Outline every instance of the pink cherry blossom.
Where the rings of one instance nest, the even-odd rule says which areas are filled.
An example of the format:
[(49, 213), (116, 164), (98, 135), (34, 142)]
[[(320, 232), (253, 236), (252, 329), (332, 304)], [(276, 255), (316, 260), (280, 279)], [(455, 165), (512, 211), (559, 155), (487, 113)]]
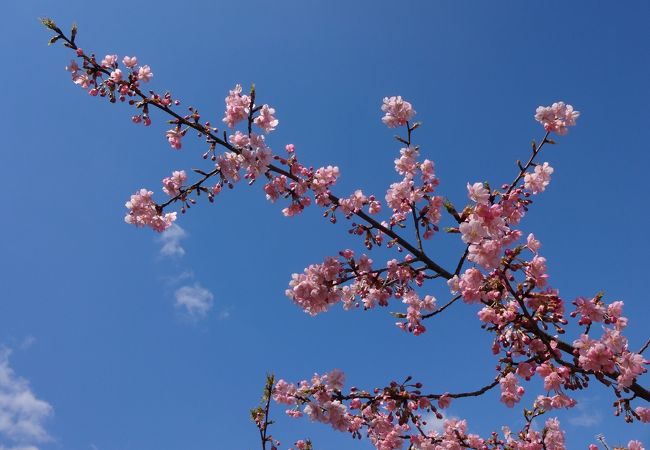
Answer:
[(174, 171), (171, 177), (167, 177), (162, 180), (163, 186), (163, 191), (172, 198), (180, 194), (180, 190), (183, 184), (187, 180), (187, 176), (186, 171), (182, 170), (180, 171)]
[(468, 182), (467, 186), (468, 192), (468, 197), (473, 201), (477, 203), (487, 205), (489, 202), (490, 193), (485, 187), (483, 183), (478, 182), (471, 185)]
[(519, 385), (516, 377), (513, 373), (509, 373), (499, 381), (501, 388), (501, 401), (507, 406), (512, 408), (515, 404), (519, 402), (524, 392), (524, 388)]
[(410, 178), (414, 178), (418, 164), (417, 160), (419, 153), (417, 149), (412, 147), (401, 148), (400, 152), (401, 156), (395, 160), (395, 169), (400, 175), (407, 176)]
[(337, 369), (333, 369), (332, 371), (327, 374), (327, 386), (331, 389), (340, 391), (343, 387), (345, 382), (345, 374), (341, 370)]
[(401, 95), (400, 96), (385, 97), (383, 101), (382, 110), (385, 114), (382, 120), (389, 128), (394, 128), (406, 124), (416, 112), (410, 103), (402, 99)]
[(179, 129), (175, 128), (176, 129), (171, 129), (166, 132), (166, 137), (169, 143), (172, 148), (177, 150), (181, 149), (182, 145), (181, 141), (183, 134)]
[(578, 111), (574, 111), (573, 106), (567, 105), (563, 102), (558, 102), (546, 107), (540, 106), (536, 109), (535, 119), (543, 125), (546, 131), (555, 132), (560, 135), (563, 135), (567, 134), (569, 126), (574, 126), (577, 118), (581, 115)]
[[(499, 385), (501, 401), (510, 408), (521, 401), (526, 389), (521, 384), (539, 374), (545, 392), (534, 399), (530, 412), (574, 407), (577, 401), (567, 394), (599, 382), (614, 391), (616, 414), (630, 421), (650, 422), (650, 409), (642, 405), (633, 409), (632, 402), (646, 397), (637, 380), (647, 371), (648, 360), (633, 351), (624, 333), (628, 323), (621, 301), (606, 303), (602, 294), (574, 300), (576, 309), (567, 318), (564, 300), (549, 283), (545, 258), (539, 255), (540, 242), (516, 228), (537, 197), (549, 185), (554, 168), (536, 160), (540, 147), (533, 147), (527, 172), (510, 184), (467, 183), (468, 205), (456, 204), (437, 192), (439, 184), (433, 161), (420, 157), (427, 150), (414, 143), (416, 126), (410, 127), (400, 141), (398, 157), (387, 157), (401, 178), (387, 188), (385, 200), (389, 210), (384, 220), (366, 217), (362, 208), (379, 215), (382, 205), (374, 196), (354, 189), (348, 198), (331, 192), (341, 173), (335, 165), (314, 168), (300, 160), (294, 144), (285, 145), (286, 154), (273, 155), (265, 136), (244, 129), (235, 131), (224, 144), (220, 131), (190, 106), (190, 113), (169, 111), (178, 104), (169, 93), (151, 93), (141, 103), (137, 80), (148, 83), (153, 77), (149, 66), (137, 67), (137, 57), (123, 57), (126, 75), (118, 68), (116, 55), (107, 55), (98, 65), (93, 58), (84, 57), (82, 70), (74, 60), (67, 68), (75, 82), (97, 97), (123, 101), (137, 108), (133, 122), (151, 124), (149, 108), (172, 115), (173, 128), (165, 133), (171, 147), (180, 150), (183, 136), (189, 131), (207, 140), (208, 147), (203, 154), (206, 165), (189, 187), (185, 171), (176, 171), (162, 180), (163, 190), (170, 198), (165, 205), (180, 201), (184, 209), (206, 197), (211, 201), (224, 187), (231, 188), (242, 178), (250, 184), (262, 179), (264, 195), (271, 201), (284, 202), (282, 212), (287, 216), (297, 215), (313, 202), (322, 207), (322, 214), (335, 224), (341, 216), (358, 215), (346, 227), (352, 238), (361, 237), (368, 250), (385, 243), (381, 251), (394, 252), (385, 264), (376, 264), (370, 256), (346, 249), (293, 275), (285, 294), (308, 314), (317, 315), (341, 301), (343, 308), (363, 310), (389, 306), (401, 329), (414, 335), (425, 333), (425, 321), (462, 298), (483, 329), (493, 334), (491, 349), (496, 358), (497, 382), (483, 386), (482, 393)], [(278, 403), (289, 405), (288, 416), (304, 416), (360, 438), (365, 435), (377, 449), (456, 450), (462, 448), (510, 448), (514, 450), (565, 450), (565, 438), (556, 418), (547, 419), (542, 430), (528, 423), (517, 433), (507, 428), (485, 439), (469, 433), (465, 420), (446, 419), (440, 431), (420, 427), (431, 414), (442, 421), (442, 410), (454, 399), (475, 394), (426, 393), (409, 377), (369, 391), (353, 388), (344, 393), (345, 373), (336, 369), (293, 385), (280, 379), (268, 394)], [(249, 119), (267, 134), (278, 126), (275, 110), (266, 104), (257, 108), (238, 84), (227, 96), (224, 123), (231, 128)], [(130, 196), (125, 222), (163, 232), (177, 217), (153, 201), (153, 192), (143, 189)], [(539, 107), (535, 117), (549, 133), (566, 134), (580, 113), (560, 101), (548, 107)], [(390, 128), (408, 125), (416, 113), (410, 103), (397, 96), (384, 98), (382, 121)], [(450, 262), (437, 260), (439, 254), (419, 237), (433, 237), (442, 221), (450, 239), (458, 238), (461, 255)], [(430, 284), (445, 279), (452, 293), (461, 293), (438, 309)], [(298, 440), (294, 446), (303, 450), (312, 447), (308, 441)], [(258, 426), (264, 421), (264, 413), (253, 413)], [(400, 354), (386, 356), (383, 362), (390, 365)], [(628, 442), (631, 450), (642, 448), (639, 441)], [(565, 337), (577, 331), (582, 334), (578, 339)], [(569, 318), (577, 318), (578, 328), (569, 323)], [(270, 445), (280, 446), (274, 438)]]
[(354, 213), (358, 212), (368, 201), (366, 197), (361, 190), (357, 190), (348, 198), (339, 200), (339, 206), (341, 210), (346, 217), (350, 217)]
[(530, 233), (527, 238), (527, 246), (533, 253), (537, 254), (538, 251), (541, 246), (541, 244), (535, 237), (533, 233)]
[(617, 378), (617, 382), (620, 387), (629, 387), (636, 379), (639, 376), (648, 371), (643, 365), (650, 363), (650, 361), (646, 361), (641, 354), (631, 352), (627, 351), (623, 351), (619, 358), (617, 358), (617, 363), (620, 375)]
[(250, 98), (246, 95), (241, 95), (242, 89), (241, 85), (237, 84), (233, 90), (230, 90), (229, 95), (225, 98), (226, 108), (225, 116), (223, 122), (227, 124), (228, 127), (232, 128), (239, 122), (247, 118), (250, 110)]
[(627, 446), (627, 450), (645, 450), (643, 446), (643, 443), (637, 440), (632, 440), (628, 442)]
[(535, 282), (536, 286), (540, 287), (544, 287), (547, 283), (548, 276), (546, 273), (546, 259), (538, 255), (537, 254), (529, 264), (526, 270), (527, 277)]
[(116, 69), (111, 72), (110, 76), (111, 82), (112, 80), (115, 84), (116, 83), (122, 80), (122, 72), (120, 69)]
[(444, 409), (450, 406), (452, 399), (447, 392), (438, 399), (438, 406), (443, 409)]
[(130, 211), (125, 217), (125, 222), (140, 227), (148, 226), (156, 231), (161, 232), (170, 227), (176, 219), (176, 212), (168, 213), (164, 215), (152, 198), (153, 192), (142, 188), (141, 190), (132, 195), (126, 206)]
[(469, 268), (462, 274), (458, 283), (457, 291), (461, 292), (464, 300), (469, 303), (475, 302), (481, 299), (482, 295), (480, 289), (484, 280), (482, 273), (477, 268)]
[(541, 165), (537, 165), (532, 173), (526, 173), (524, 180), (526, 189), (530, 190), (534, 195), (544, 191), (550, 182), (551, 174), (555, 171), (546, 161)]
[(578, 340), (574, 341), (573, 345), (579, 352), (579, 363), (580, 367), (586, 370), (603, 371), (608, 373), (614, 371), (614, 360), (612, 351), (602, 342), (594, 340), (583, 334)]
[(479, 243), (483, 238), (487, 236), (487, 231), (480, 220), (468, 220), (470, 221), (461, 223), (459, 229), (462, 235), (463, 242), (468, 243)]
[(104, 67), (107, 68), (113, 68), (117, 61), (117, 55), (112, 54), (114, 55), (106, 55), (102, 60), (100, 64)]
[(145, 66), (141, 66), (138, 70), (137, 75), (138, 80), (145, 82), (150, 82), (153, 77), (153, 73), (152, 73), (149, 65), (143, 65)]
[(594, 322), (601, 322), (604, 320), (606, 313), (605, 307), (600, 299), (598, 298), (587, 299), (583, 297), (579, 297), (573, 302), (576, 306), (576, 312), (572, 314), (574, 316), (580, 313), (579, 325), (588, 325)]
[(87, 89), (90, 85), (90, 79), (87, 74), (84, 73), (80, 74), (75, 74), (77, 73), (73, 74), (73, 82), (78, 85), (85, 89)]
[(560, 428), (560, 424), (557, 419), (553, 418), (554, 419), (548, 419), (545, 424), (544, 443), (544, 448), (547, 450), (566, 450), (565, 444), (564, 433)]
[(295, 397), (297, 390), (296, 386), (288, 383), (284, 380), (280, 379), (274, 387), (272, 396), (275, 401), (279, 403), (291, 405), (296, 403)]
[(258, 116), (254, 119), (254, 123), (261, 128), (267, 133), (273, 131), (277, 126), (279, 122), (273, 115), (275, 113), (275, 109), (270, 107), (264, 104), (261, 109)]
[(635, 408), (635, 413), (640, 417), (640, 421), (644, 423), (650, 423), (650, 407), (644, 407), (640, 406)]
[(125, 56), (122, 61), (124, 65), (128, 68), (132, 68), (136, 66), (138, 61), (137, 62), (137, 57), (133, 56), (134, 57)]
[(469, 251), (467, 259), (485, 268), (490, 269), (494, 268), (498, 265), (501, 249), (502, 248), (500, 242), (496, 240), (489, 240), (485, 239), (477, 243), (470, 244), (468, 251)]
[(286, 292), (286, 295), (302, 308), (306, 312), (311, 315), (315, 315), (325, 311), (332, 305), (338, 302), (341, 298), (341, 290), (336, 288), (335, 283), (342, 270), (342, 265), (336, 258), (327, 257), (323, 264), (317, 264), (311, 265), (305, 269), (303, 274), (293, 274), (292, 279)]
[(378, 200), (373, 200), (369, 202), (369, 213), (373, 215), (377, 214), (382, 211), (381, 210), (381, 204)]

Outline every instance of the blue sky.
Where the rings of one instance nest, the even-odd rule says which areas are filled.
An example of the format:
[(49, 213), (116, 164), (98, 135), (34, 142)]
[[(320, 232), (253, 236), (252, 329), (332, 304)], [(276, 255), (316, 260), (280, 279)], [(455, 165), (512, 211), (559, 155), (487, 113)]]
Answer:
[[(348, 193), (358, 188), (381, 196), (396, 177), (391, 166), (399, 147), (380, 120), (381, 98), (400, 94), (412, 102), (424, 126), (415, 134), (425, 156), (435, 161), (443, 193), (457, 203), (465, 201), (465, 182), (484, 180), (497, 184), (513, 179), (516, 159), (526, 157), (530, 141), (542, 133), (532, 116), (536, 107), (564, 99), (583, 113), (576, 127), (542, 157), (556, 167), (551, 186), (534, 206), (521, 227), (541, 239), (552, 282), (567, 300), (605, 290), (609, 299), (625, 299), (633, 349), (647, 338), (648, 297), (647, 180), (650, 104), (648, 2), (520, 2), (362, 1), (200, 2), (142, 1), (119, 4), (79, 1), (5, 1), (2, 28), (3, 142), (0, 157), (8, 188), (1, 226), (0, 374), (7, 380), (3, 389), (28, 398), (22, 418), (37, 427), (30, 432), (0, 426), (0, 448), (119, 450), (185, 450), (258, 448), (257, 434), (247, 410), (256, 404), (267, 372), (295, 381), (336, 367), (345, 370), (350, 384), (370, 388), (411, 374), (433, 391), (480, 387), (492, 378), (491, 336), (480, 330), (473, 306), (458, 305), (417, 338), (398, 331), (387, 311), (345, 312), (339, 309), (311, 319), (283, 296), (290, 274), (346, 247), (361, 250), (360, 242), (347, 236), (345, 224), (331, 226), (315, 208), (290, 221), (265, 199), (260, 187), (240, 185), (219, 197), (215, 205), (202, 204), (180, 219), (182, 252), (148, 232), (123, 224), (124, 202), (140, 186), (159, 191), (160, 180), (174, 169), (201, 166), (202, 142), (186, 137), (182, 152), (172, 152), (164, 139), (165, 117), (155, 115), (152, 129), (131, 125), (129, 107), (92, 99), (72, 83), (63, 69), (72, 55), (62, 47), (47, 48), (48, 35), (35, 18), (49, 15), (65, 28), (77, 20), (80, 45), (89, 52), (134, 55), (153, 68), (155, 89), (167, 89), (217, 124), (223, 115), (223, 98), (236, 83), (257, 85), (259, 99), (276, 107), (280, 125), (268, 142), (277, 149), (294, 142), (303, 161), (314, 165), (337, 164), (343, 174), (336, 193)], [(637, 438), (650, 444), (649, 429), (611, 417), (611, 394), (597, 386), (576, 394), (584, 406), (562, 415), (570, 448), (585, 448), (595, 433), (604, 433), (611, 444)], [(322, 425), (285, 419), (276, 407), (276, 436), (286, 444), (310, 436), (318, 449), (370, 448)], [(520, 409), (506, 410), (489, 394), (482, 399), (454, 402), (449, 414), (469, 418), (471, 430), (482, 433), (520, 420)], [(428, 245), (441, 262), (452, 262), (461, 247), (459, 240), (440, 236)], [(175, 305), (179, 288), (188, 297), (200, 296), (209, 308), (193, 316)], [(448, 292), (438, 284), (430, 292), (442, 300)]]

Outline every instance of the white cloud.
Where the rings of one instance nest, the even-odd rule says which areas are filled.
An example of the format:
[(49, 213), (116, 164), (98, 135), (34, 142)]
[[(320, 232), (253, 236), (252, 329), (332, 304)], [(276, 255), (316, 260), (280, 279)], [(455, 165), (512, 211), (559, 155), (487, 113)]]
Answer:
[(28, 446), (24, 446), (8, 447), (0, 446), (0, 450), (39, 450), (38, 447), (37, 447), (30, 445)]
[(425, 432), (429, 433), (434, 431), (441, 435), (444, 430), (444, 421), (451, 419), (458, 419), (454, 416), (450, 417), (445, 414), (442, 410), (438, 410), (442, 416), (441, 420), (437, 418), (435, 413), (431, 412), (425, 415), (423, 418), (427, 423), (423, 428)]
[(220, 320), (224, 320), (230, 318), (231, 316), (231, 309), (229, 308), (223, 308), (219, 313), (218, 317)]
[(202, 287), (199, 283), (196, 283), (192, 286), (183, 286), (175, 291), (175, 305), (179, 308), (184, 308), (189, 316), (196, 319), (205, 317), (212, 307), (214, 295), (208, 290)]
[(193, 280), (195, 277), (194, 272), (190, 270), (186, 270), (177, 275), (167, 276), (162, 277), (163, 282), (171, 288), (172, 286), (181, 284), (184, 280)]
[(21, 377), (16, 376), (9, 364), (9, 357), (12, 352), (4, 347), (0, 352), (0, 435), (15, 442), (17, 446), (9, 447), (0, 446), (0, 450), (38, 450), (32, 443), (46, 442), (52, 440), (45, 429), (43, 423), (53, 412), (52, 405), (35, 397), (27, 380)]
[(570, 424), (575, 426), (582, 427), (591, 427), (600, 424), (602, 421), (602, 416), (597, 409), (588, 407), (589, 401), (587, 400), (583, 400), (576, 405), (575, 410), (578, 414), (569, 418), (568, 420)]
[(171, 224), (173, 225), (163, 232), (157, 239), (162, 245), (160, 252), (161, 255), (170, 257), (177, 256), (182, 256), (186, 253), (180, 242), (181, 240), (187, 237), (188, 233), (183, 228), (176, 224)]
[(22, 350), (26, 350), (30, 348), (36, 341), (36, 337), (30, 335), (21, 341), (18, 347)]
[(28, 446), (22, 446), (8, 447), (0, 446), (0, 450), (39, 450), (38, 447), (37, 447), (30, 445)]

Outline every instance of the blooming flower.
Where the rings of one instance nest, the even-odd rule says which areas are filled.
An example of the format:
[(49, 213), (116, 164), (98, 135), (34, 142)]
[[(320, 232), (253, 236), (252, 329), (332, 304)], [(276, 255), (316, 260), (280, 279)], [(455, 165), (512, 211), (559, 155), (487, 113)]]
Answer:
[(122, 61), (124, 65), (128, 68), (132, 68), (136, 66), (137, 64), (137, 57), (133, 56), (134, 57), (125, 56)]
[(550, 182), (551, 175), (555, 170), (546, 162), (544, 162), (543, 165), (537, 165), (532, 173), (526, 173), (524, 180), (525, 184), (525, 188), (529, 190), (534, 194), (541, 192), (543, 192)]
[(117, 59), (117, 55), (106, 55), (102, 60), (100, 64), (103, 67), (109, 68), (113, 67), (116, 63)]
[(524, 388), (519, 385), (516, 377), (513, 373), (509, 373), (499, 381), (501, 389), (501, 401), (509, 407), (513, 407), (517, 403), (520, 401), (521, 397), (524, 393)]
[(266, 104), (262, 106), (262, 107), (259, 113), (259, 116), (255, 118), (254, 123), (261, 128), (267, 133), (274, 131), (279, 122), (273, 115), (275, 113), (275, 109), (270, 107)]
[(250, 98), (246, 95), (241, 95), (242, 89), (241, 85), (237, 84), (233, 90), (230, 90), (229, 95), (225, 98), (226, 108), (225, 116), (222, 122), (226, 123), (228, 127), (232, 128), (240, 121), (248, 117), (250, 109)]
[(341, 291), (335, 288), (334, 283), (343, 268), (340, 262), (334, 258), (329, 257), (325, 259), (324, 263), (311, 265), (305, 269), (303, 274), (293, 274), (292, 279), (289, 285), (291, 288), (286, 290), (286, 295), (304, 309), (308, 314), (313, 315), (326, 311), (333, 304), (337, 302), (341, 299)]
[(533, 253), (537, 254), (538, 251), (541, 246), (541, 243), (537, 240), (535, 238), (534, 234), (530, 233), (527, 238), (527, 246)]
[(543, 125), (546, 131), (555, 132), (560, 135), (564, 135), (567, 134), (569, 126), (575, 126), (576, 120), (580, 115), (579, 111), (574, 111), (573, 106), (567, 105), (563, 102), (558, 102), (546, 107), (540, 106), (536, 109), (535, 119)]
[(385, 114), (382, 120), (389, 128), (395, 128), (399, 126), (404, 125), (409, 121), (416, 112), (410, 103), (402, 99), (401, 95), (400, 96), (386, 97), (383, 100), (382, 110)]
[(111, 81), (115, 82), (116, 83), (122, 80), (122, 72), (120, 69), (116, 69), (111, 72), (110, 77)]
[(171, 129), (166, 132), (166, 137), (169, 143), (173, 149), (179, 150), (182, 146), (181, 139), (183, 135), (181, 131), (177, 129)]
[(77, 73), (73, 74), (73, 82), (78, 85), (85, 89), (89, 87), (90, 85), (90, 80), (87, 74), (83, 73), (84, 74), (75, 74)]
[(139, 67), (137, 74), (138, 80), (145, 81), (143, 82), (148, 82), (153, 78), (153, 74), (151, 71), (150, 66), (146, 65)]
[(487, 205), (489, 202), (490, 193), (485, 187), (483, 183), (478, 182), (471, 185), (468, 182), (467, 186), (468, 192), (468, 197), (473, 201), (477, 203)]
[(163, 186), (163, 191), (172, 198), (180, 194), (180, 190), (183, 184), (187, 180), (187, 176), (186, 171), (182, 170), (180, 171), (174, 171), (171, 177), (167, 177), (162, 180)]
[(361, 190), (357, 190), (348, 198), (339, 200), (339, 206), (341, 210), (346, 217), (350, 217), (354, 213), (358, 212), (367, 202), (367, 198)]
[(169, 228), (176, 219), (176, 212), (168, 213), (163, 216), (161, 210), (152, 198), (153, 192), (142, 189), (132, 195), (129, 201), (124, 205), (129, 209), (129, 213), (125, 217), (125, 222), (140, 227), (148, 226), (156, 231), (161, 232)]

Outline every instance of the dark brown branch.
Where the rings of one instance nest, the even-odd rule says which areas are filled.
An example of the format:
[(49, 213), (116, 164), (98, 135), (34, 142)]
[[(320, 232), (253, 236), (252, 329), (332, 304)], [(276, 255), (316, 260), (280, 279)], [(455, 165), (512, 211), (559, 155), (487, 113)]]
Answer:
[(444, 305), (440, 307), (434, 311), (430, 313), (422, 315), (422, 318), (425, 319), (432, 317), (442, 312), (458, 300), (459, 299), (463, 296), (459, 294)]
[[(360, 211), (353, 213), (357, 216), (396, 241), (399, 245), (407, 250), (427, 265), (429, 269), (437, 273), (446, 279), (450, 279), (453, 275), (448, 271), (436, 263), (423, 252), (415, 247), (388, 227), (386, 227), (360, 210)], [(196, 123), (190, 121), (176, 113), (168, 106), (152, 100), (142, 92), (139, 88), (132, 86), (132, 90), (149, 105), (153, 106), (175, 118), (178, 124), (183, 124), (207, 136), (210, 140), (219, 145), (236, 154), (241, 154), (240, 150), (211, 132), (208, 128)], [(268, 171), (285, 176), (294, 181), (301, 181), (298, 177), (285, 170), (278, 167), (272, 164), (268, 164)], [(110, 75), (108, 70), (100, 66), (92, 59), (84, 54), (83, 58), (98, 72)], [(62, 32), (58, 31), (61, 39), (67, 43), (69, 48), (77, 51), (78, 46), (65, 36)], [(332, 203), (339, 206), (339, 198), (333, 194), (330, 193), (328, 197)], [(198, 186), (206, 180), (219, 172), (212, 171), (199, 182)], [(163, 205), (168, 206), (172, 201), (168, 201)]]
[(537, 155), (541, 150), (546, 143), (549, 142), (548, 137), (551, 131), (547, 131), (544, 136), (540, 145), (538, 146), (533, 142), (533, 151), (530, 158), (526, 164), (527, 165), (521, 166), (519, 163), (520, 172), (511, 184), (503, 196), (504, 197), (508, 195), (515, 187), (520, 180), (524, 177), (528, 169), (534, 164), (534, 160)]

